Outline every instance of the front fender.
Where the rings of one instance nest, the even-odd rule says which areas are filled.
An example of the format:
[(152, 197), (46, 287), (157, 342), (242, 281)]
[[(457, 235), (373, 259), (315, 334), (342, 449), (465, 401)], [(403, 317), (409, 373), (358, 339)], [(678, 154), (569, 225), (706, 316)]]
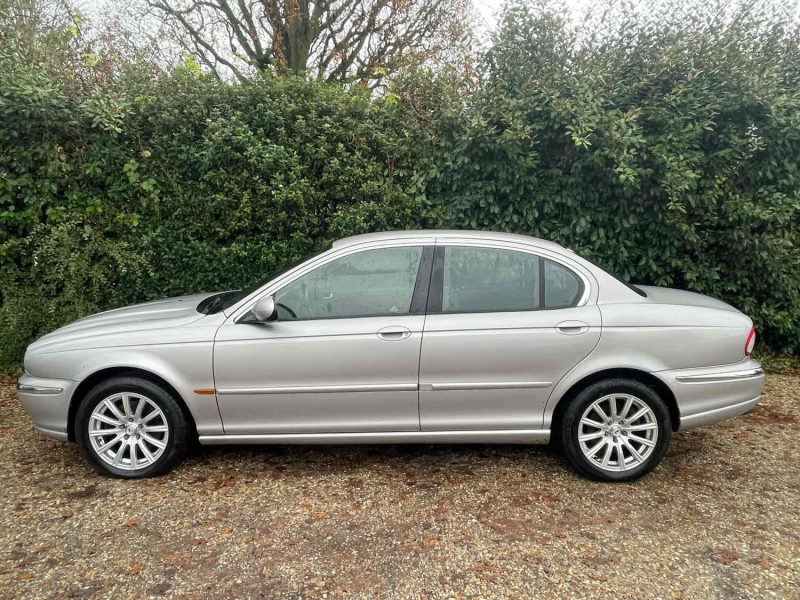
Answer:
[(213, 342), (184, 343), (154, 346), (139, 346), (127, 348), (110, 348), (102, 350), (90, 350), (59, 353), (73, 355), (58, 357), (60, 362), (73, 365), (65, 378), (80, 382), (99, 377), (103, 371), (125, 369), (140, 370), (160, 378), (173, 387), (186, 405), (194, 420), (199, 435), (221, 434), (223, 430), (215, 394), (195, 394), (196, 389), (214, 389), (212, 364)]

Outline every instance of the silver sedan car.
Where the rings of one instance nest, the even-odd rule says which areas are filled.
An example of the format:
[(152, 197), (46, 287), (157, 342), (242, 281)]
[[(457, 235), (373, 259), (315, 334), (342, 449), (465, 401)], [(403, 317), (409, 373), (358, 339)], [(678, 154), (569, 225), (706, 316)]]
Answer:
[(756, 337), (751, 319), (726, 303), (688, 291), (626, 284), (556, 243), (519, 235), (466, 231), (406, 231), (349, 237), (255, 289), (180, 297), (122, 308), (86, 317), (40, 338), (28, 348), (17, 394), (41, 434), (78, 443), (85, 456), (104, 473), (126, 478), (160, 475), (179, 463), (194, 438), (202, 444), (504, 443), (531, 444), (554, 441), (577, 471), (596, 479), (628, 481), (651, 471), (662, 459), (673, 433), (746, 413), (757, 404), (765, 378), (761, 366), (750, 357)]

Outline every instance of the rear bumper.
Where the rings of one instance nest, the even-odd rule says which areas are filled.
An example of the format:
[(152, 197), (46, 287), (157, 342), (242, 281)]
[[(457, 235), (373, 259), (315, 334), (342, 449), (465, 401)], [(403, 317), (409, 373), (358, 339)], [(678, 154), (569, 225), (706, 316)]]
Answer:
[(64, 441), (68, 440), (68, 422), (69, 402), (77, 382), (39, 378), (26, 373), (17, 381), (17, 395), (24, 409), (32, 418), (36, 429), (43, 435)]
[(679, 431), (717, 422), (751, 411), (759, 401), (765, 378), (763, 370), (758, 362), (748, 358), (737, 364), (713, 367), (664, 371), (653, 373), (658, 377), (671, 389), (676, 399), (680, 415)]

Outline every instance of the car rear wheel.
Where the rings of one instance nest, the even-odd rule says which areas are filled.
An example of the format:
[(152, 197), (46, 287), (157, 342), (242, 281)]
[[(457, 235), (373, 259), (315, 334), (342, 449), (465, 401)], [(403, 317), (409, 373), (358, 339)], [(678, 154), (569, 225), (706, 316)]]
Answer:
[(76, 417), (76, 437), (83, 454), (103, 473), (122, 478), (136, 478), (153, 476), (165, 473), (176, 465), (184, 457), (188, 443), (188, 425), (183, 412), (174, 397), (161, 386), (147, 380), (133, 377), (119, 377), (102, 382), (89, 391), (79, 408)]
[(610, 379), (593, 384), (581, 391), (566, 409), (561, 423), (560, 440), (565, 456), (577, 471), (592, 478), (609, 481), (628, 481), (636, 479), (650, 472), (662, 459), (670, 442), (672, 430), (669, 412), (664, 402), (654, 390), (638, 381), (625, 379)]

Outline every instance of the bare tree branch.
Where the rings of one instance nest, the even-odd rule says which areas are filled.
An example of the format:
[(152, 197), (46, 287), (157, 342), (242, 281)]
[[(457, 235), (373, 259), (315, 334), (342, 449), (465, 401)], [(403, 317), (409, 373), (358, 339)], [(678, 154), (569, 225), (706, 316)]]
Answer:
[(154, 13), (173, 22), (183, 34), (185, 47), (198, 55), (199, 60), (222, 77), (232, 76), (242, 80), (259, 72), (289, 72), (334, 81), (353, 81), (376, 82), (405, 62), (432, 60), (460, 45), (471, 23), (470, 0), (144, 0)]

